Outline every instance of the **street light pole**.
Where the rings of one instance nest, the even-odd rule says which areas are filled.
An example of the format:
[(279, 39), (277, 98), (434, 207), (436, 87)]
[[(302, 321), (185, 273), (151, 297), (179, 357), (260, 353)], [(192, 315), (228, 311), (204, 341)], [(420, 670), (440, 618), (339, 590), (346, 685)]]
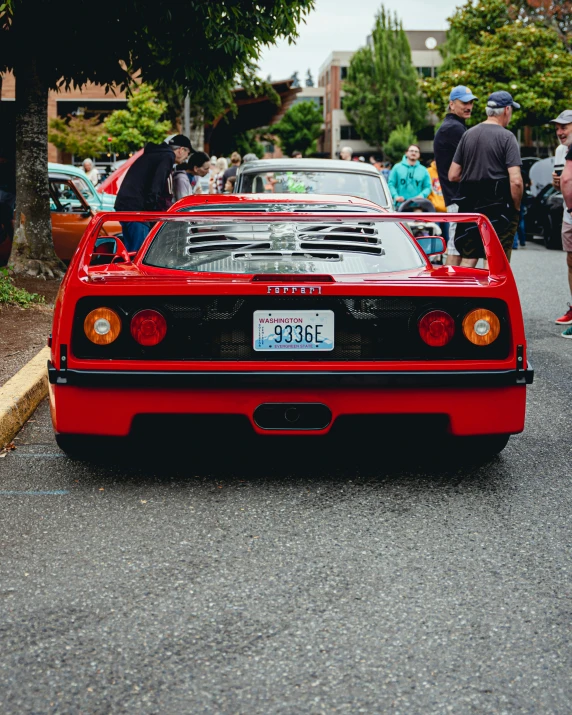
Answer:
[(187, 93), (184, 100), (183, 121), (183, 131), (184, 135), (190, 139), (190, 95)]

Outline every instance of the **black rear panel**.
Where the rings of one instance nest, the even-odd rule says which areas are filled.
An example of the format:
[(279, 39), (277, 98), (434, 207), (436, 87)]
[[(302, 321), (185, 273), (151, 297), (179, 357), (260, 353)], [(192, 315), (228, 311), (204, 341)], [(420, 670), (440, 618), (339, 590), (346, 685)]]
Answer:
[[(493, 299), (483, 300), (448, 298), (369, 297), (285, 296), (263, 296), (236, 296), (83, 298), (78, 303), (73, 327), (72, 350), (75, 357), (89, 359), (186, 360), (206, 360), (221, 361), (250, 360), (262, 362), (289, 361), (333, 361), (443, 359), (503, 359), (509, 355), (510, 336), (507, 308), (503, 301)], [(335, 315), (335, 346), (333, 351), (280, 353), (257, 352), (253, 348), (253, 312), (259, 310), (290, 310), (333, 310)], [(501, 334), (492, 345), (484, 347), (473, 346), (462, 334), (461, 323), (466, 313), (475, 308), (487, 308), (493, 310), (501, 321)], [(123, 326), (119, 338), (109, 346), (97, 346), (87, 339), (83, 329), (84, 319), (91, 310), (104, 306), (115, 310), (121, 317)], [(156, 309), (165, 316), (168, 326), (166, 338), (158, 346), (143, 348), (131, 337), (129, 326), (132, 316), (141, 309)], [(445, 310), (456, 319), (456, 334), (447, 346), (431, 349), (420, 339), (417, 326), (419, 318), (431, 310)]]

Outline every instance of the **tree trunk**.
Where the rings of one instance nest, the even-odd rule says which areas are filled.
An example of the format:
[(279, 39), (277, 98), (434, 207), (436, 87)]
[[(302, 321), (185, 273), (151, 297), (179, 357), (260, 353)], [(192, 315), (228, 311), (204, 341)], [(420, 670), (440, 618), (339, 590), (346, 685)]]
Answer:
[(48, 98), (48, 86), (40, 77), (31, 45), (27, 45), (15, 63), (16, 90), (16, 185), (15, 235), (9, 265), (16, 272), (53, 279), (63, 276), (65, 268), (55, 253), (52, 238), (49, 193), (47, 152), (48, 148), (48, 124), (47, 120)]

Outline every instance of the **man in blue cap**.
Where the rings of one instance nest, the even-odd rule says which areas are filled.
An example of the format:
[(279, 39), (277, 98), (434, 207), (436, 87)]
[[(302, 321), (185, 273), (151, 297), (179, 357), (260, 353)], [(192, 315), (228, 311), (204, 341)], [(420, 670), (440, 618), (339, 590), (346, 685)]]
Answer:
[[(467, 86), (455, 86), (450, 93), (448, 111), (441, 126), (437, 132), (434, 141), (434, 154), (439, 180), (446, 206), (448, 212), (456, 212), (458, 208), (456, 202), (458, 191), (458, 185), (449, 181), (448, 174), (455, 152), (460, 141), (467, 128), (465, 123), (472, 113), (474, 102), (477, 98)], [(455, 224), (442, 224), (449, 227), (447, 258), (447, 265), (459, 265), (462, 260), (454, 244)]]
[[(449, 181), (460, 182), (458, 203), (460, 212), (484, 214), (489, 218), (499, 238), (507, 256), (510, 261), (514, 236), (517, 228), (523, 191), (520, 150), (516, 138), (507, 128), (512, 117), (513, 109), (521, 109), (507, 91), (496, 91), (489, 96), (486, 107), (487, 120), (466, 131), (459, 143), (449, 171)], [(485, 258), (484, 247), (476, 224), (462, 224), (456, 229), (455, 244), (462, 257), (461, 265), (475, 267), (479, 258)]]

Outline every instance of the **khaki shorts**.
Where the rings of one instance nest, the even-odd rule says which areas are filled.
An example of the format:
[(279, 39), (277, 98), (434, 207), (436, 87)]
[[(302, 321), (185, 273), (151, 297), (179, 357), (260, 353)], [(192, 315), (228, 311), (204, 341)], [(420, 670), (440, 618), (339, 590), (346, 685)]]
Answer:
[(562, 241), (563, 251), (572, 252), (572, 224), (567, 223), (563, 222), (562, 227)]
[[(514, 237), (519, 223), (519, 214), (504, 199), (493, 197), (488, 204), (483, 201), (478, 203), (466, 201), (462, 209), (465, 213), (479, 213), (485, 215), (489, 220), (499, 239), (507, 257), (510, 262)], [(472, 259), (486, 258), (482, 238), (476, 224), (465, 224), (456, 232), (455, 245), (463, 258)]]

